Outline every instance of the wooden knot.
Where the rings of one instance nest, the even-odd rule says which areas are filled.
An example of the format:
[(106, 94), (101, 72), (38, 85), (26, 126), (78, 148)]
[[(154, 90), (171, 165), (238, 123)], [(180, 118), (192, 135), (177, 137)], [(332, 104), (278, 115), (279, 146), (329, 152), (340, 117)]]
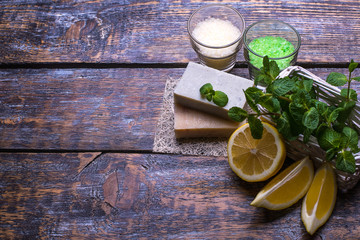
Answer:
[(95, 17), (97, 18), (93, 18), (86, 20), (82, 20), (78, 21), (71, 25), (69, 29), (66, 32), (65, 36), (65, 40), (67, 43), (76, 41), (83, 41), (88, 42), (92, 40), (98, 41), (100, 40), (101, 41), (106, 40), (109, 36), (110, 31), (111, 27), (110, 25), (104, 23), (102, 19)]

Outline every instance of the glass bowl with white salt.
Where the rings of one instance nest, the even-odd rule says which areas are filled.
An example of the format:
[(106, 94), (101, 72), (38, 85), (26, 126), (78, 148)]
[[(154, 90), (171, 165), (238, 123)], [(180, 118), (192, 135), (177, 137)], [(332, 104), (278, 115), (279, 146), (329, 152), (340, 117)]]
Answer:
[(221, 4), (211, 4), (202, 7), (195, 11), (190, 17), (187, 24), (187, 28), (190, 38), (191, 44), (198, 56), (201, 64), (223, 71), (230, 71), (234, 66), (236, 62), (236, 56), (242, 45), (243, 33), (245, 29), (245, 22), (243, 17), (235, 8)]
[(244, 45), (244, 57), (248, 65), (250, 78), (254, 80), (259, 70), (263, 65), (263, 57), (268, 56), (270, 61), (274, 60), (281, 70), (282, 70), (296, 63), (298, 53), (301, 43), (301, 39), (300, 35), (296, 29), (290, 25), (282, 21), (278, 20), (269, 19), (265, 20), (259, 21), (251, 25), (245, 30), (243, 39)]

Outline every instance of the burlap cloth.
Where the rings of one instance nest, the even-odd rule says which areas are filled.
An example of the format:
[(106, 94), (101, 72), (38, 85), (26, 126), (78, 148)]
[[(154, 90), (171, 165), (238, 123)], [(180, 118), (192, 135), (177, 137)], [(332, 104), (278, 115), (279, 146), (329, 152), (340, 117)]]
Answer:
[(174, 89), (177, 83), (181, 79), (175, 79), (169, 78), (166, 82), (163, 98), (163, 104), (160, 117), (157, 124), (155, 135), (153, 148), (153, 152), (162, 153), (170, 153), (188, 155), (220, 156), (227, 156), (227, 152), (226, 148), (227, 144), (227, 138), (204, 138), (182, 139), (176, 139), (174, 129)]

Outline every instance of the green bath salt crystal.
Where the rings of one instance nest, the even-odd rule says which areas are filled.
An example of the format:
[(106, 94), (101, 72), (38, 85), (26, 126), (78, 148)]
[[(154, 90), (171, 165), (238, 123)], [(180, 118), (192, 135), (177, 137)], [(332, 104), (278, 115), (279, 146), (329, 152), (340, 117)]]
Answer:
[[(270, 58), (279, 58), (284, 57), (293, 53), (295, 49), (292, 43), (281, 37), (267, 36), (266, 37), (262, 37), (254, 39), (250, 42), (249, 47), (254, 52), (262, 56), (267, 56)], [(263, 65), (263, 59), (249, 52), (250, 63), (254, 66), (260, 69)], [(275, 60), (277, 63), (280, 69), (284, 69), (289, 66), (293, 56), (285, 59)]]

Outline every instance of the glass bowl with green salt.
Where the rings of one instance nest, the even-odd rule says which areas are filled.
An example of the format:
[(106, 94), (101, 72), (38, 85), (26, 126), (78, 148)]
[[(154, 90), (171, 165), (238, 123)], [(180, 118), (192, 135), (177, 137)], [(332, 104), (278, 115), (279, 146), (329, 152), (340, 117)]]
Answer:
[(263, 57), (268, 56), (270, 60), (276, 61), (281, 71), (282, 70), (296, 63), (298, 53), (301, 43), (301, 39), (297, 30), (287, 23), (277, 20), (263, 20), (253, 24), (246, 29), (244, 33), (244, 57), (248, 64), (250, 78), (254, 80), (257, 73), (263, 64)]

